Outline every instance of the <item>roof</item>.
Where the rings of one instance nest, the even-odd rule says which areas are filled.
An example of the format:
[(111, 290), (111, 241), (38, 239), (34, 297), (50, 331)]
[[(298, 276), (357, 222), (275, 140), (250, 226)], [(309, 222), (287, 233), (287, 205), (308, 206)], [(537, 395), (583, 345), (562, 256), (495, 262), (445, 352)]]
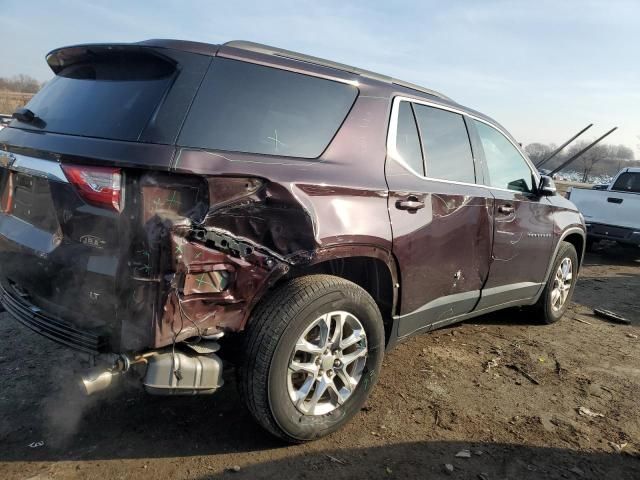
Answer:
[(146, 47), (174, 49), (204, 55), (215, 56), (221, 46), (234, 48), (240, 50), (278, 57), (307, 63), (357, 75), (389, 84), (405, 88), (433, 96), (454, 104), (453, 100), (441, 93), (421, 86), (385, 75), (325, 59), (267, 45), (241, 40), (230, 41), (221, 45), (173, 39), (151, 39), (129, 44), (118, 43), (92, 44), (83, 44), (59, 48), (47, 53), (47, 60), (55, 74), (60, 67), (55, 59), (66, 51), (77, 55), (79, 51), (94, 48), (105, 48), (109, 49), (118, 48)]
[(55, 73), (58, 67), (51, 62), (57, 54), (69, 49), (110, 48), (122, 48), (141, 47), (164, 48), (184, 51), (207, 56), (216, 56), (221, 47), (228, 47), (249, 52), (272, 56), (337, 70), (361, 76), (388, 84), (435, 97), (441, 103), (453, 106), (475, 116), (483, 119), (497, 127), (515, 143), (518, 143), (508, 131), (492, 118), (482, 113), (459, 104), (442, 93), (388, 76), (329, 60), (275, 47), (248, 41), (238, 40), (227, 42), (221, 45), (172, 39), (152, 39), (135, 43), (121, 44), (92, 44), (78, 45), (56, 49), (47, 55), (47, 60)]
[(439, 92), (408, 82), (397, 79), (381, 74), (325, 59), (304, 54), (288, 50), (248, 41), (238, 40), (223, 43), (224, 47), (225, 46), (258, 53), (286, 58), (326, 67), (359, 75), (368, 78), (414, 90), (434, 96), (445, 100), (452, 101), (450, 98)]

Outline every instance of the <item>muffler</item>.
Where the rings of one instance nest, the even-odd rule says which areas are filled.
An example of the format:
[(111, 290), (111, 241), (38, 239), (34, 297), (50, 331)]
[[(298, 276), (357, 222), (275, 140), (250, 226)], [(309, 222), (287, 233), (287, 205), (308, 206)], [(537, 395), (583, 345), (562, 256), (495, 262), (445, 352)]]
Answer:
[(110, 357), (111, 367), (94, 367), (81, 375), (78, 383), (81, 391), (87, 395), (92, 395), (110, 388), (122, 374), (128, 371), (133, 364), (147, 364), (142, 383), (147, 393), (158, 395), (189, 395), (212, 394), (223, 385), (222, 372), (223, 368), (222, 361), (215, 353), (221, 348), (217, 342), (210, 340), (204, 340), (197, 344), (186, 345), (187, 351), (168, 349), (147, 352), (133, 357), (122, 355)]
[(149, 360), (146, 374), (143, 381), (144, 388), (148, 393), (156, 395), (193, 395), (212, 394), (223, 385), (222, 374), (222, 361), (217, 355), (208, 352), (203, 354), (194, 352), (169, 351), (152, 357)]

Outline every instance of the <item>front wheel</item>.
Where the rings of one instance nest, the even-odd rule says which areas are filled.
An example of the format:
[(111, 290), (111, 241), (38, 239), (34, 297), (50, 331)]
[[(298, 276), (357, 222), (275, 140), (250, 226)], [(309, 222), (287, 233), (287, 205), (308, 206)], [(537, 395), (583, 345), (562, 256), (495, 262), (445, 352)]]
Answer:
[(565, 313), (570, 303), (578, 276), (578, 257), (574, 246), (568, 242), (562, 242), (559, 249), (547, 283), (535, 307), (541, 317), (542, 322), (548, 324), (557, 322)]
[(239, 372), (240, 392), (254, 418), (271, 433), (290, 442), (303, 442), (329, 434), (348, 422), (360, 409), (366, 400), (377, 378), (382, 362), (384, 347), (384, 328), (380, 312), (373, 298), (356, 284), (340, 278), (327, 275), (311, 275), (291, 280), (280, 286), (256, 308), (246, 333), (243, 362)]

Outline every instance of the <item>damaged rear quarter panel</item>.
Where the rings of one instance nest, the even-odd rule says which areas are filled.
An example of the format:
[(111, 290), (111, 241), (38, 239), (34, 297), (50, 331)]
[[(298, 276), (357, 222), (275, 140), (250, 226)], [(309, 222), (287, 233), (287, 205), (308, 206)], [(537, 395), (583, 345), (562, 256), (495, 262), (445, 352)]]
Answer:
[[(183, 149), (179, 151), (171, 179), (159, 179), (151, 175), (141, 181), (142, 216), (145, 233), (137, 259), (134, 278), (141, 289), (150, 283), (156, 284), (155, 312), (149, 346), (157, 347), (197, 335), (210, 335), (220, 331), (239, 331), (244, 328), (252, 310), (268, 289), (292, 268), (303, 268), (328, 259), (349, 256), (364, 256), (384, 259), (388, 265), (393, 263), (384, 166), (386, 125), (390, 100), (377, 92), (376, 88), (363, 86), (361, 94), (335, 138), (321, 157), (313, 160), (237, 153)], [(149, 249), (155, 265), (143, 263)]]

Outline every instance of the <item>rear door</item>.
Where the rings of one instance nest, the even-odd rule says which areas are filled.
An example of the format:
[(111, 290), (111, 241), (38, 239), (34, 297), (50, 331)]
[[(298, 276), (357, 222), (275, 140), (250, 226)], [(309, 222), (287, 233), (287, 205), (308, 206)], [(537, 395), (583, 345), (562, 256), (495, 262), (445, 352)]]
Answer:
[(532, 168), (513, 142), (495, 127), (480, 120), (472, 119), (470, 123), (477, 134), (484, 158), (485, 172), (485, 181), (495, 199), (494, 208), (494, 238), (490, 271), (477, 310), (529, 300), (536, 295), (542, 285), (552, 252), (553, 240), (553, 229), (552, 208), (547, 198), (536, 193), (537, 178)]
[(438, 105), (399, 97), (394, 100), (387, 149), (386, 175), (389, 188), (389, 210), (393, 233), (393, 251), (400, 265), (401, 279), (401, 313), (398, 323), (398, 335), (402, 337), (423, 329), (443, 324), (472, 310), (480, 297), (480, 291), (487, 276), (491, 249), (493, 200), (487, 188), (476, 184), (476, 169), (464, 118), (461, 114)]

